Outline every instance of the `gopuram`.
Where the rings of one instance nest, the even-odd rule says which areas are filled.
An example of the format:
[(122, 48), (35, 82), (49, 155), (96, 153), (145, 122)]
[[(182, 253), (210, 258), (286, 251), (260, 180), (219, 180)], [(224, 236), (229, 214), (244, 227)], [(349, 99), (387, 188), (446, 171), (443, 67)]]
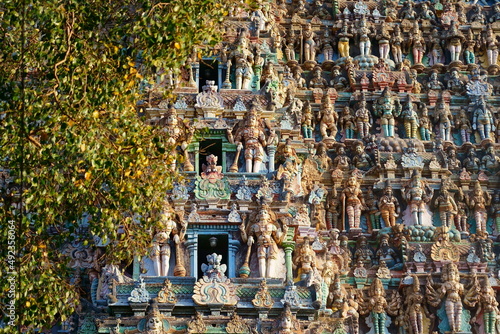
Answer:
[[(159, 68), (155, 87), (148, 87), (137, 108), (151, 126), (162, 127), (173, 148), (170, 167), (181, 175), (164, 204), (163, 229), (152, 231), (149, 256), (136, 259), (130, 270), (107, 264), (92, 281), (93, 313), (79, 320), (77, 333), (130, 333), (153, 334), (178, 333), (350, 334), (500, 333), (500, 316), (498, 299), (500, 264), (500, 64), (500, 3), (484, 0), (468, 2), (445, 0), (421, 1), (261, 0), (251, 9), (236, 1), (224, 23), (223, 41), (206, 57), (191, 56), (182, 72)], [(176, 98), (165, 101), (161, 90), (173, 89)]]

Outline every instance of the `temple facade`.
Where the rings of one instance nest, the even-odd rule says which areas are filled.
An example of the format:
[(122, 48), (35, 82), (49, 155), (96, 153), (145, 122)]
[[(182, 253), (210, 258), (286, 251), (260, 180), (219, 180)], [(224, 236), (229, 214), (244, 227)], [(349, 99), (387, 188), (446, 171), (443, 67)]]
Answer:
[[(500, 313), (498, 308), (500, 231), (500, 139), (499, 90), (500, 4), (489, 1), (348, 1), (261, 0), (251, 9), (236, 1), (225, 21), (223, 41), (205, 58), (192, 57), (181, 71), (159, 68), (155, 84), (144, 84), (144, 99), (138, 103), (138, 111), (147, 118), (147, 126), (161, 127), (173, 147), (168, 165), (180, 175), (167, 197), (162, 218), (163, 228), (153, 232), (148, 256), (137, 258), (128, 270), (109, 264), (89, 280), (94, 311), (74, 321), (73, 328), (77, 333), (132, 333), (153, 334), (176, 333), (349, 334), (500, 333)], [(173, 89), (175, 100), (163, 100), (163, 91)]]

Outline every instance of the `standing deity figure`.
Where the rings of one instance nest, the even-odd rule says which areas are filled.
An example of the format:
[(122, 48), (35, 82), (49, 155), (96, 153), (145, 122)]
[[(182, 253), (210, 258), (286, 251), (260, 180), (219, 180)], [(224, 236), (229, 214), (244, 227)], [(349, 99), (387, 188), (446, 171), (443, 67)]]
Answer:
[(415, 171), (414, 172), (409, 183), (405, 188), (404, 196), (409, 205), (410, 211), (412, 215), (413, 219), (413, 223), (416, 225), (424, 225), (423, 216), (425, 209), (426, 205), (431, 199), (433, 194), (433, 190), (426, 182), (422, 180), (419, 172)]
[(359, 103), (359, 107), (355, 113), (355, 118), (357, 126), (358, 132), (358, 138), (361, 139), (369, 136), (369, 134), (372, 122), (371, 114), (367, 107), (367, 103), (363, 95), (362, 99)]
[(404, 303), (405, 316), (406, 320), (409, 324), (413, 331), (413, 334), (426, 334), (424, 323), (424, 314), (429, 318), (434, 318), (434, 315), (431, 315), (424, 303), (424, 294), (421, 292), (420, 283), (417, 275), (411, 275), (413, 282), (411, 286), (407, 288), (406, 293), (406, 297)]
[(483, 191), (479, 182), (480, 181), (476, 181), (474, 188), (467, 198), (467, 203), (470, 209), (474, 212), (474, 217), (476, 222), (476, 226), (477, 234), (479, 231), (487, 233), (486, 222), (487, 224), (487, 212), (486, 207), (490, 205), (491, 201), (491, 196), (487, 191)]
[(456, 203), (453, 198), (448, 191), (446, 186), (442, 185), (441, 191), (439, 196), (435, 199), (434, 204), (438, 210), (441, 221), (442, 226), (445, 226), (451, 228), (454, 222), (454, 218), (458, 211), (458, 207)]
[(370, 56), (371, 54), (371, 30), (369, 26), (368, 25), (366, 18), (363, 16), (360, 21), (359, 26), (357, 30), (357, 34), (359, 43), (360, 53), (361, 56)]
[(375, 197), (371, 188), (369, 188), (366, 195), (365, 202), (367, 209), (366, 214), (368, 225), (370, 231), (377, 230), (381, 229), (380, 217), (380, 213), (378, 205), (378, 201)]
[(265, 206), (262, 206), (255, 218), (255, 222), (253, 224), (249, 224), (248, 228), (245, 228), (244, 221), (240, 226), (241, 238), (249, 247), (247, 255), (248, 260), (251, 249), (253, 243), (256, 242), (257, 248), (257, 255), (259, 267), (259, 277), (263, 277), (268, 278), (275, 274), (279, 250), (279, 246), (286, 236), (288, 229), (288, 225), (283, 225), (283, 230), (280, 229), (276, 221), (275, 215)]
[(396, 225), (396, 219), (399, 215), (400, 211), (400, 207), (397, 198), (393, 194), (393, 188), (389, 185), (384, 188), (384, 195), (380, 198), (379, 203), (379, 207), (381, 216), (385, 223), (386, 227), (391, 227)]
[(427, 141), (431, 140), (432, 126), (432, 124), (428, 115), (428, 110), (425, 104), (423, 104), (421, 108), (422, 108), (421, 115), (419, 119), (419, 129), (421, 140), (426, 141)]
[(285, 44), (285, 56), (287, 61), (290, 62), (294, 62), (296, 61), (295, 56), (295, 46), (297, 41), (297, 37), (294, 31), (291, 27), (288, 32), (284, 42)]
[(498, 191), (495, 191), (490, 209), (495, 223), (497, 236), (498, 235), (500, 234), (500, 191), (496, 190)]
[(497, 328), (497, 324), (498, 322), (497, 317), (499, 313), (498, 304), (495, 291), (491, 286), (488, 277), (486, 277), (483, 282), (481, 290), (478, 296), (478, 305), (475, 316), (471, 319), (471, 323), (478, 322), (478, 316), (483, 312), (483, 316), (484, 332), (486, 334), (494, 334), (498, 333)]
[(340, 198), (344, 209), (343, 214), (344, 220), (347, 213), (348, 223), (350, 229), (360, 229), (360, 223), (361, 213), (365, 206), (364, 201), (363, 194), (360, 188), (360, 184), (355, 176), (351, 176), (347, 179), (345, 189), (343, 190)]
[(456, 21), (452, 21), (449, 30), (447, 31), (446, 38), (447, 46), (451, 56), (451, 62), (459, 61), (460, 56), (462, 49), (462, 44), (466, 38), (463, 34), (459, 29), (458, 25)]
[(433, 65), (437, 64), (441, 64), (443, 61), (444, 53), (441, 45), (442, 43), (442, 35), (440, 31), (436, 28), (435, 27), (432, 31), (431, 36), (430, 34), (429, 39), (431, 46), (431, 60)]
[(470, 64), (475, 64), (476, 57), (475, 54), (475, 48), (478, 43), (475, 36), (474, 35), (472, 28), (469, 28), (467, 32), (467, 36), (464, 42), (464, 47), (465, 45), (463, 57), (464, 57), (465, 64), (469, 65)]
[(235, 73), (236, 79), (235, 89), (239, 90), (241, 89), (246, 90), (250, 89), (250, 87), (254, 74), (252, 66), (253, 65), (252, 56), (240, 56), (242, 55), (236, 57)]
[(338, 130), (337, 127), (338, 115), (334, 108), (328, 95), (324, 95), (322, 103), (320, 110), (320, 112), (318, 115), (318, 120), (320, 129), (320, 133), (323, 139), (328, 138), (336, 140), (335, 139)]
[(390, 88), (386, 87), (383, 91), (382, 94), (376, 101), (374, 108), (375, 113), (381, 118), (380, 120), (382, 131), (383, 136), (388, 137), (394, 137), (394, 133), (395, 117), (399, 116), (401, 109), (400, 105), (399, 100), (395, 100), (393, 96), (391, 95)]
[(485, 45), (487, 53), (488, 63), (490, 66), (497, 65), (498, 55), (499, 55), (498, 46), (499, 44), (497, 36), (493, 31), (491, 25), (489, 25), (484, 38), (483, 40), (483, 44)]
[(390, 39), (391, 48), (393, 57), (396, 64), (400, 64), (403, 60), (402, 48), (402, 44), (404, 40), (402, 34), (401, 36), (401, 31), (399, 25), (396, 25)]
[(425, 53), (425, 41), (422, 34), (421, 30), (420, 30), (418, 25), (418, 21), (415, 21), (409, 37), (413, 56), (414, 64), (421, 64), (422, 62), (423, 57)]
[(380, 58), (384, 59), (388, 59), (389, 58), (389, 54), (391, 47), (390, 42), (391, 38), (391, 34), (385, 21), (383, 21), (380, 27), (379, 33), (377, 34), (376, 39), (378, 40), (379, 48), (379, 52)]
[(354, 137), (356, 125), (355, 124), (355, 119), (354, 112), (349, 106), (345, 106), (339, 121), (343, 135), (343, 139), (353, 139)]
[(178, 265), (180, 265), (179, 261), (180, 259), (179, 245), (184, 238), (187, 228), (187, 222), (181, 219), (180, 229), (174, 218), (174, 211), (167, 202), (166, 207), (161, 216), (159, 226), (154, 235), (152, 242), (152, 246), (150, 250), (150, 257), (153, 263), (156, 275), (159, 276), (167, 276), (169, 271), (169, 264), (171, 253), (170, 242), (172, 238), (176, 246), (177, 260)]
[(349, 53), (350, 49), (349, 44), (350, 40), (353, 36), (354, 35), (349, 32), (348, 21), (344, 20), (342, 27), (338, 35), (339, 40), (338, 41), (338, 50), (340, 57), (344, 58), (349, 57)]
[(322, 43), (322, 49), (324, 60), (324, 62), (328, 62), (333, 60), (334, 49), (333, 48), (332, 43), (332, 39), (329, 33), (329, 30), (326, 30), (324, 36)]
[(372, 318), (374, 334), (382, 334), (386, 333), (386, 328), (385, 324), (387, 316), (386, 310), (388, 307), (388, 303), (385, 297), (385, 291), (381, 281), (379, 278), (375, 278), (372, 283), (370, 287), (370, 296), (368, 300), (368, 311), (370, 311)]
[(292, 265), (293, 269), (298, 269), (299, 279), (303, 280), (307, 279), (312, 273), (313, 270), (316, 266), (316, 254), (311, 247), (309, 237), (304, 237), (302, 245), (296, 249), (295, 254)]
[(409, 138), (417, 138), (417, 132), (419, 123), (418, 114), (414, 108), (413, 103), (410, 96), (408, 96), (408, 100), (407, 104), (403, 109), (401, 115), (403, 119), (405, 129), (406, 137)]
[(316, 47), (317, 47), (315, 39), (316, 34), (314, 32), (310, 23), (307, 23), (304, 28), (304, 29), (301, 33), (301, 34), (303, 41), (303, 62), (312, 61), (314, 62), (316, 57)]
[(441, 278), (443, 282), (437, 291), (436, 291), (432, 285), (432, 280), (429, 275), (426, 286), (426, 294), (431, 305), (437, 307), (444, 298), (444, 304), (449, 325), (452, 333), (461, 332), (461, 320), (463, 307), (462, 300), (462, 296), (464, 293), (464, 286), (460, 282), (459, 272), (455, 263), (447, 263), (443, 269)]
[(247, 115), (243, 126), (237, 129), (233, 140), (233, 134), (228, 129), (228, 138), (230, 142), (237, 145), (237, 154), (235, 160), (236, 165), (241, 151), (245, 147), (244, 153), (244, 157), (246, 164), (246, 173), (256, 173), (260, 172), (264, 155), (264, 149), (267, 145), (266, 139), (263, 127), (259, 125), (259, 121), (257, 111), (255, 106), (253, 106)]
[(313, 138), (314, 123), (314, 119), (312, 111), (312, 108), (309, 101), (306, 100), (304, 104), (303, 103), (301, 126), (302, 134), (305, 139), (309, 139)]
[(478, 131), (481, 140), (485, 139), (490, 138), (490, 132), (496, 129), (493, 116), (491, 111), (486, 104), (484, 98), (479, 98), (476, 102), (473, 112), (473, 122), (472, 126), (474, 130)]
[(464, 233), (468, 233), (468, 225), (467, 223), (469, 212), (466, 202), (466, 198), (461, 187), (459, 187), (459, 189), (455, 196), (456, 196), (456, 199), (455, 203), (457, 203), (457, 213), (455, 216), (455, 226), (460, 232)]
[(435, 120), (439, 125), (439, 134), (441, 138), (445, 141), (452, 141), (452, 129), (454, 125), (452, 115), (448, 104), (442, 99), (436, 104)]

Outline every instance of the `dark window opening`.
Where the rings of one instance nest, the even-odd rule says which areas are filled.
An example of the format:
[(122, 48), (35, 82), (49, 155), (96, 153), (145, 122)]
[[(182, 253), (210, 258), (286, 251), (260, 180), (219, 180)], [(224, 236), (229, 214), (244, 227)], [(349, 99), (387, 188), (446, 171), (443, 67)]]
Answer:
[[(223, 234), (221, 235), (198, 235), (198, 279), (203, 276), (203, 272), (201, 269), (202, 263), (208, 264), (207, 255), (214, 253), (222, 256), (221, 264), (226, 264), (227, 268), (225, 275), (227, 276), (229, 271), (228, 258), (228, 234)], [(214, 239), (210, 240), (212, 238), (216, 238)]]
[(205, 140), (200, 142), (199, 157), (199, 172), (203, 171), (203, 164), (207, 165), (206, 157), (212, 154), (218, 157), (217, 164), (218, 166), (222, 166), (222, 140), (218, 139), (212, 140)]
[(218, 61), (214, 60), (207, 60), (203, 59), (200, 61), (199, 76), (199, 89), (200, 93), (202, 91), (202, 87), (206, 85), (206, 81), (209, 80), (214, 81), (216, 86), (217, 84), (218, 86)]

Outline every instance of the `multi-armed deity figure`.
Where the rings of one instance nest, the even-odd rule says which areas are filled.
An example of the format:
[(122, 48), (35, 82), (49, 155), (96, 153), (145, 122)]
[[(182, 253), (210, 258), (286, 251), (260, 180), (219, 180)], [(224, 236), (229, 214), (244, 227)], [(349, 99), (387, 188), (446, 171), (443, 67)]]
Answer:
[(386, 226), (387, 227), (396, 225), (396, 219), (399, 215), (400, 211), (399, 203), (397, 199), (393, 194), (393, 190), (391, 186), (387, 185), (384, 190), (384, 195), (380, 198), (379, 203), (379, 207), (381, 216)]
[[(259, 267), (259, 277), (272, 277), (275, 275), (279, 249), (278, 247), (284, 239), (288, 230), (288, 226), (283, 224), (283, 229), (280, 229), (274, 213), (265, 206), (262, 206), (255, 217), (255, 221), (247, 226), (246, 228), (243, 222), (240, 226), (241, 237), (243, 241), (247, 243), (249, 248), (248, 253), (249, 255), (253, 243), (256, 242), (257, 248), (257, 255)], [(247, 259), (250, 257), (247, 254)]]
[(491, 202), (491, 196), (487, 191), (483, 191), (479, 182), (480, 181), (476, 181), (474, 188), (472, 192), (467, 199), (467, 203), (470, 209), (473, 210), (476, 223), (476, 230), (478, 231), (487, 232), (486, 226), (487, 220), (487, 212), (486, 208)]
[(424, 303), (424, 295), (421, 291), (419, 280), (417, 275), (411, 275), (413, 282), (411, 286), (407, 288), (406, 293), (406, 297), (404, 303), (405, 317), (407, 322), (411, 328), (414, 334), (425, 334), (427, 333), (424, 326), (424, 315), (428, 318), (434, 318), (434, 315), (431, 315)]
[[(175, 213), (168, 203), (166, 203), (166, 207), (161, 216), (158, 229), (155, 232), (152, 242), (152, 246), (150, 250), (150, 257), (153, 263), (155, 271), (157, 276), (167, 276), (169, 271), (169, 264), (171, 253), (170, 242), (172, 238), (176, 246), (177, 264), (182, 265), (179, 262), (181, 258), (180, 253), (179, 246), (185, 235), (187, 228), (187, 221), (181, 219), (180, 228), (178, 224), (174, 219)], [(178, 272), (179, 276), (182, 276), (182, 273)]]
[(255, 106), (254, 105), (247, 115), (243, 126), (239, 127), (235, 130), (236, 133), (233, 138), (231, 131), (228, 131), (228, 137), (229, 141), (237, 145), (237, 155), (235, 159), (235, 163), (236, 171), (231, 166), (231, 172), (237, 172), (237, 162), (240, 153), (244, 146), (244, 156), (246, 164), (246, 172), (249, 173), (253, 172), (256, 173), (260, 172), (264, 155), (264, 149), (267, 145), (266, 137), (264, 131), (264, 127), (259, 124), (258, 114)]
[(409, 205), (413, 220), (414, 225), (424, 225), (423, 217), (426, 208), (426, 204), (431, 200), (433, 194), (433, 190), (426, 182), (422, 180), (419, 172), (415, 171), (414, 172), (409, 183), (405, 188), (404, 196)]
[(401, 107), (399, 101), (394, 98), (390, 92), (390, 88), (386, 87), (383, 91), (381, 96), (377, 99), (374, 105), (374, 110), (377, 115), (381, 117), (380, 121), (382, 128), (382, 132), (383, 136), (388, 137), (394, 137), (394, 133), (395, 117), (399, 116), (401, 111)]
[(496, 298), (496, 293), (491, 286), (488, 278), (486, 277), (483, 282), (481, 290), (479, 294), (477, 302), (478, 306), (475, 316), (471, 319), (471, 323), (478, 322), (478, 317), (482, 312), (483, 316), (484, 332), (486, 334), (493, 334), (498, 333), (497, 328), (497, 324), (498, 322), (497, 317), (499, 313), (498, 305), (499, 304)]
[(364, 209), (365, 205), (362, 191), (361, 191), (359, 182), (355, 176), (350, 176), (346, 182), (346, 186), (341, 195), (341, 199), (344, 210), (343, 215), (347, 214), (348, 221), (350, 229), (354, 229), (356, 230), (360, 229), (360, 220), (362, 209)]

